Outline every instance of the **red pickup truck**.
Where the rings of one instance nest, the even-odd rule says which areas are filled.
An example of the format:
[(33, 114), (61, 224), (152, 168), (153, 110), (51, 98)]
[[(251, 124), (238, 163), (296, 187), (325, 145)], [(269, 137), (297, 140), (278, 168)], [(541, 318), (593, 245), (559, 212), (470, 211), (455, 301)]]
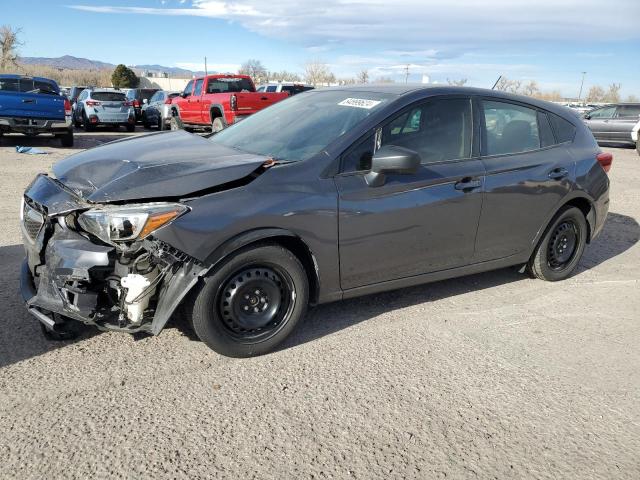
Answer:
[(172, 101), (172, 115), (177, 115), (186, 126), (210, 126), (213, 132), (217, 132), (234, 123), (262, 109), (288, 97), (288, 92), (275, 93), (256, 92), (255, 85), (249, 76), (229, 74), (216, 74), (203, 77), (195, 78), (188, 83), (181, 95)]

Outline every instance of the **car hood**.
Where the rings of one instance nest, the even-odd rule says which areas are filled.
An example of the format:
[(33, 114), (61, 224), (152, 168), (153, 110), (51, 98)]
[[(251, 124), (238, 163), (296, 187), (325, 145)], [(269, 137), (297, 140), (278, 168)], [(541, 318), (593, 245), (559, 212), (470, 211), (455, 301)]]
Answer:
[(73, 155), (53, 166), (53, 174), (57, 180), (89, 202), (111, 202), (158, 199), (169, 197), (182, 197), (245, 178), (265, 163), (267, 157), (245, 153), (214, 143), (203, 137), (180, 130), (120, 140)]

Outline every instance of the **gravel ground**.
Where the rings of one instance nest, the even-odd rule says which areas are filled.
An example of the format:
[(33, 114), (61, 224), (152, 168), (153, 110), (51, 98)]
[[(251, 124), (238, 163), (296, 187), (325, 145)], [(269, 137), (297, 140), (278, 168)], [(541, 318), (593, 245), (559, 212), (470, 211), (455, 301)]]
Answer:
[[(0, 465), (2, 478), (190, 478), (549, 478), (640, 478), (640, 273), (640, 159), (635, 150), (613, 149), (611, 212), (602, 236), (586, 250), (577, 275), (557, 285), (534, 280), (508, 269), (313, 308), (297, 334), (278, 352), (258, 358), (237, 360), (220, 357), (196, 340), (180, 325), (173, 325), (157, 337), (139, 338), (123, 334), (88, 331), (77, 341), (57, 343), (44, 340), (35, 321), (27, 315), (18, 294), (18, 269), (22, 254), (17, 220), (20, 194), (35, 174), (72, 152), (40, 139), (34, 143), (52, 154), (39, 157), (15, 154), (14, 146), (24, 138), (6, 139), (0, 149), (0, 269)], [(120, 131), (77, 135), (78, 149), (127, 134)]]

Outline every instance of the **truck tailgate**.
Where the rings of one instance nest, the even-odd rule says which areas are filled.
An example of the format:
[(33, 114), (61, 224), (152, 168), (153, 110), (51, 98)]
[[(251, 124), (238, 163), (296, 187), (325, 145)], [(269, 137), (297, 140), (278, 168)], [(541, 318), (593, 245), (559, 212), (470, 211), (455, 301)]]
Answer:
[(0, 91), (0, 117), (19, 117), (58, 120), (65, 120), (64, 99), (61, 95), (35, 93), (28, 93), (4, 91)]
[(236, 93), (237, 101), (237, 111), (239, 115), (249, 115), (280, 101), (290, 96), (287, 92), (275, 93), (249, 92), (245, 92), (243, 93)]

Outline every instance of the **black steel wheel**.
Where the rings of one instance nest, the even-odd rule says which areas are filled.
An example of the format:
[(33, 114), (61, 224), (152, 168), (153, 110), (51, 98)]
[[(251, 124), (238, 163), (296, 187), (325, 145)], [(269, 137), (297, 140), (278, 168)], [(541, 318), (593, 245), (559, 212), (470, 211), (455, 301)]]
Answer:
[(549, 225), (527, 265), (527, 270), (532, 276), (549, 281), (557, 281), (569, 277), (575, 269), (584, 251), (586, 245), (588, 233), (588, 225), (582, 211), (575, 207), (568, 206), (561, 209)]
[(185, 313), (190, 316), (196, 333), (210, 348), (223, 355), (234, 357), (244, 357), (260, 355), (271, 351), (290, 334), (303, 317), (307, 307), (309, 291), (307, 274), (297, 257), (288, 250), (278, 245), (263, 245), (255, 247), (248, 247), (236, 253), (211, 275), (206, 278), (184, 305)]

